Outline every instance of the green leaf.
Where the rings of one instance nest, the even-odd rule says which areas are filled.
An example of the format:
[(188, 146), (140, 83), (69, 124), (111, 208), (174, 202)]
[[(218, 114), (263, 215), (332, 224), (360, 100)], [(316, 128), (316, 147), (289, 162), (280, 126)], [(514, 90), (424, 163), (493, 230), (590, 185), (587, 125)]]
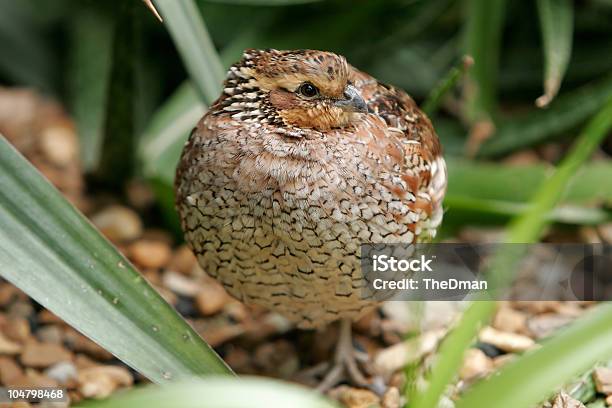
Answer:
[[(447, 163), (449, 176), (448, 189), (444, 202), (446, 208), (445, 223), (464, 224), (468, 223), (483, 224), (502, 221), (512, 216), (523, 214), (529, 207), (528, 201), (538, 190), (547, 177), (550, 167), (543, 165), (511, 166), (447, 158)], [(612, 165), (606, 160), (587, 164), (577, 172), (566, 188), (561, 204), (548, 213), (547, 217), (552, 221), (566, 223), (596, 225), (610, 220), (610, 212), (593, 206), (609, 206), (612, 202), (612, 185), (608, 182), (612, 177)]]
[(193, 85), (189, 82), (184, 82), (172, 95), (155, 113), (151, 122), (141, 139), (138, 151), (139, 159), (142, 165), (143, 174), (151, 183), (168, 225), (179, 231), (177, 214), (174, 205), (173, 187), (175, 170), (184, 144), (189, 134), (206, 111), (206, 106), (201, 102)]
[[(496, 224), (506, 220), (511, 217), (521, 215), (528, 211), (529, 203), (520, 203), (509, 201), (500, 201), (462, 195), (455, 196), (446, 194), (444, 205), (448, 212), (445, 216), (445, 223), (448, 227), (453, 226)], [(560, 223), (595, 226), (612, 221), (612, 212), (604, 209), (563, 204), (552, 210), (547, 216), (548, 221)]]
[(552, 101), (557, 94), (566, 71), (570, 59), (572, 47), (573, 27), (573, 0), (537, 0), (544, 50), (545, 65), (544, 88), (544, 94), (536, 100), (537, 107), (545, 107)]
[(582, 123), (599, 110), (607, 101), (612, 92), (612, 75), (608, 75), (602, 79), (586, 85), (576, 90), (559, 97), (545, 110), (535, 109), (528, 114), (504, 121), (498, 125), (498, 131), (482, 145), (478, 153), (478, 157), (495, 157), (549, 140), (554, 136), (558, 136)]
[(186, 68), (204, 102), (210, 104), (219, 96), (224, 78), (224, 71), (219, 56), (209, 35), (204, 22), (193, 0), (156, 0), (155, 4), (164, 20), (164, 23), (168, 29), (180, 54)]
[(512, 408), (533, 406), (549, 396), (552, 391), (574, 376), (586, 370), (597, 362), (612, 357), (612, 304), (604, 304), (579, 319), (572, 325), (548, 341), (540, 348), (519, 358), (488, 379), (474, 386), (456, 403), (456, 408), (488, 408), (494, 400), (495, 408)]
[(470, 71), (466, 85), (467, 113), (469, 118), (473, 121), (488, 120), (495, 116), (498, 82), (498, 74), (501, 45), (501, 37), (504, 24), (506, 0), (468, 0), (466, 28), (466, 54), (471, 56), (474, 60), (474, 65)]
[(6, 77), (22, 85), (37, 87), (47, 92), (54, 91), (56, 85), (54, 80), (58, 64), (57, 59), (50, 46), (40, 23), (36, 18), (36, 13), (38, 5), (27, 1), (0, 0), (0, 42), (3, 46), (0, 55), (0, 72), (4, 73)]
[(110, 398), (109, 400), (84, 404), (81, 406), (89, 408), (235, 408), (247, 407), (252, 408), (286, 407), (299, 408), (339, 408), (336, 404), (326, 399), (318, 393), (304, 387), (275, 380), (259, 378), (216, 378), (210, 377), (203, 380), (192, 380), (174, 384), (161, 386), (152, 386), (130, 391), (120, 396)]
[(429, 116), (435, 114), (442, 100), (447, 94), (450, 91), (455, 87), (459, 80), (463, 77), (467, 70), (473, 63), (472, 57), (464, 57), (461, 62), (452, 67), (446, 75), (439, 81), (431, 92), (430, 92), (422, 106), (422, 110)]
[(80, 140), (81, 152), (81, 159), (86, 171), (90, 171), (96, 168), (100, 158), (104, 136), (104, 129), (106, 117), (107, 103), (113, 57), (113, 43), (115, 28), (115, 20), (104, 13), (84, 8), (75, 12), (75, 17), (71, 19), (70, 36), (69, 82), (71, 109), (75, 119)]
[[(148, 177), (156, 176), (172, 185), (174, 178), (174, 171), (180, 155), (180, 151), (189, 134), (206, 111), (206, 106), (200, 102), (197, 92), (191, 82), (184, 82), (154, 114), (149, 126), (140, 141), (139, 156), (143, 166), (144, 175)], [(173, 152), (168, 155), (168, 151)]]
[(229, 368), (199, 336), (159, 295), (117, 250), (22, 157), (4, 138), (0, 136), (0, 274), (68, 323), (153, 381), (160, 382), (198, 375), (232, 373)]

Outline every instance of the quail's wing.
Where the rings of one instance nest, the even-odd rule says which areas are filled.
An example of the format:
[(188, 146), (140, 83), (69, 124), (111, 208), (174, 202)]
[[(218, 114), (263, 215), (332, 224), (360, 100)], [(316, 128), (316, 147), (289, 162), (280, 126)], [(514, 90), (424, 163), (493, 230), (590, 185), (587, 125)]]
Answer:
[(442, 214), (442, 203), (447, 183), (447, 174), (440, 144), (430, 121), (410, 96), (403, 91), (392, 86), (384, 84), (367, 74), (354, 69), (350, 79), (360, 91), (367, 103), (369, 110), (383, 120), (386, 126), (373, 149), (378, 151), (390, 174), (389, 189), (404, 201), (410, 201), (409, 206), (416, 215), (409, 214), (408, 220), (415, 219), (413, 228), (421, 241), (430, 239), (435, 235), (435, 231), (441, 222)]

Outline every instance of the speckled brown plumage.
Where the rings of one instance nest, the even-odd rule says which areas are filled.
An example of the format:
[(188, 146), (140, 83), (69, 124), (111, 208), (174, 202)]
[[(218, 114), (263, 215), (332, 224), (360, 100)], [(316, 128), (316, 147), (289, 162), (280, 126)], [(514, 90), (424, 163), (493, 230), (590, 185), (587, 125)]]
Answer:
[(356, 318), (373, 305), (373, 300), (361, 298), (360, 247), (362, 243), (430, 241), (442, 219), (442, 201), (446, 186), (446, 170), (439, 143), (431, 123), (407, 94), (351, 67), (343, 57), (328, 52), (312, 51), (247, 50), (242, 60), (230, 67), (223, 93), (197, 125), (185, 146), (176, 176), (176, 203), (186, 238), (206, 272), (220, 281), (233, 296), (247, 303), (259, 304), (284, 314), (301, 327), (317, 327), (341, 318)]

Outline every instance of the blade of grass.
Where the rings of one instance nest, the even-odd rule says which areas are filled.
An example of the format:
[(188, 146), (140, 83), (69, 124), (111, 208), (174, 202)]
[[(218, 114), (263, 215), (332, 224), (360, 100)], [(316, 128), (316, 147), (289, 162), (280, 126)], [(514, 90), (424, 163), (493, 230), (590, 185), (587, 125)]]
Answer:
[[(505, 243), (532, 243), (538, 240), (550, 222), (546, 214), (554, 208), (559, 201), (567, 185), (577, 170), (590, 156), (612, 127), (612, 99), (608, 99), (606, 105), (589, 123), (575, 142), (572, 149), (554, 172), (546, 181), (533, 198), (528, 211), (511, 222), (505, 234)], [(471, 304), (464, 314), (457, 327), (449, 334), (440, 347), (439, 354), (428, 379), (430, 384), (425, 391), (416, 395), (412, 408), (428, 408), (436, 406), (447, 385), (451, 383), (462, 362), (465, 351), (469, 348), (479, 329), (491, 316), (495, 308), (495, 302), (479, 301)], [(508, 250), (503, 253), (498, 253), (492, 264), (491, 273), (487, 275), (497, 286), (510, 280), (514, 262), (521, 257), (516, 251)], [(512, 394), (507, 398), (511, 401), (511, 395), (516, 395), (519, 388), (499, 388), (495, 399), (470, 399), (487, 405), (463, 405), (463, 407), (475, 408), (489, 406), (494, 400), (497, 404), (500, 393)], [(538, 390), (540, 399), (552, 390), (548, 388)], [(555, 382), (567, 380), (564, 372), (555, 377)], [(533, 372), (524, 371), (524, 378), (533, 376)], [(534, 391), (529, 397), (537, 395)], [(536, 403), (537, 399), (530, 402)]]
[[(523, 214), (529, 207), (528, 201), (536, 192), (546, 178), (550, 168), (543, 165), (509, 166), (447, 158), (447, 164), (449, 176), (448, 188), (444, 203), (446, 209), (445, 224), (478, 224), (482, 225), (500, 223), (511, 217)], [(593, 225), (609, 222), (612, 213), (599, 207), (612, 205), (612, 185), (608, 182), (612, 177), (612, 164), (602, 161), (583, 165), (566, 188), (561, 204), (547, 214), (550, 221), (572, 224)]]
[(606, 304), (599, 307), (548, 341), (539, 349), (527, 354), (505, 367), (495, 375), (471, 388), (456, 404), (456, 408), (481, 408), (490, 407), (493, 400), (496, 408), (511, 408), (532, 406), (548, 397), (552, 391), (577, 374), (586, 370), (598, 361), (612, 357), (612, 304)]
[(506, 0), (467, 0), (468, 5), (466, 27), (466, 54), (473, 56), (474, 64), (470, 71), (466, 85), (466, 92), (467, 116), (472, 121), (489, 120), (495, 116), (497, 92), (497, 83), (501, 38), (504, 22)]
[(36, 7), (25, 1), (0, 0), (0, 42), (3, 46), (0, 55), (0, 70), (6, 77), (20, 84), (37, 87), (47, 92), (56, 91), (54, 80), (56, 74), (57, 60), (48, 43), (43, 28), (37, 22), (35, 17)]
[[(461, 200), (469, 198), (488, 201), (506, 202), (510, 204), (525, 204), (534, 195), (547, 177), (552, 168), (547, 165), (538, 164), (519, 166), (504, 165), (463, 160), (448, 157), (447, 166), (449, 170), (449, 179), (445, 203), (450, 204), (446, 200)], [(565, 190), (562, 204), (579, 205), (606, 204), (612, 203), (612, 185), (608, 182), (612, 176), (612, 163), (603, 160), (584, 165), (577, 173)], [(582, 182), (589, 179), (588, 183)]]
[(140, 140), (139, 156), (143, 166), (144, 175), (148, 177), (161, 175), (166, 182), (172, 184), (178, 156), (169, 160), (171, 161), (160, 160), (167, 150), (175, 150), (174, 146), (182, 146), (191, 130), (206, 111), (206, 106), (199, 100), (197, 91), (191, 82), (184, 82), (154, 114), (149, 126)]
[(201, 101), (195, 88), (191, 82), (184, 82), (153, 116), (149, 126), (140, 140), (138, 154), (144, 176), (148, 180), (152, 187), (162, 211), (166, 224), (181, 236), (176, 211), (174, 207), (174, 196), (173, 187), (175, 169), (183, 146), (191, 130), (206, 111), (206, 107)]
[(572, 47), (573, 27), (573, 0), (538, 0), (537, 3), (540, 21), (544, 51), (545, 66), (544, 87), (544, 94), (536, 100), (537, 107), (545, 107), (552, 101), (557, 94), (566, 71), (570, 59)]
[(483, 158), (492, 158), (549, 140), (554, 136), (561, 135), (582, 123), (603, 107), (612, 92), (612, 74), (557, 98), (547, 110), (535, 109), (527, 115), (502, 122), (498, 126), (498, 130), (495, 135), (484, 142), (479, 151), (477, 156)]
[(135, 76), (139, 74), (135, 71), (136, 37), (137, 15), (135, 10), (141, 6), (134, 2), (120, 2), (113, 6), (111, 10), (116, 29), (114, 36), (110, 77), (107, 93), (103, 127), (104, 131), (104, 138), (99, 155), (99, 161), (93, 174), (98, 181), (112, 188), (121, 189), (125, 179), (131, 175), (135, 169), (135, 125), (136, 87)]
[[(491, 200), (466, 196), (447, 196), (445, 198), (445, 208), (449, 211), (445, 215), (445, 223), (472, 224), (489, 224), (523, 214), (529, 210), (529, 204), (506, 201)], [(547, 216), (548, 221), (568, 224), (587, 225), (597, 226), (612, 220), (612, 212), (597, 208), (584, 207), (572, 205), (562, 205), (549, 212)]]
[(196, 5), (193, 0), (155, 0), (155, 6), (160, 13), (169, 32), (173, 39), (187, 70), (204, 102), (210, 104), (219, 96), (224, 78), (224, 71), (217, 52), (207, 30), (204, 22)]
[(428, 116), (432, 116), (437, 110), (444, 97), (449, 91), (455, 87), (459, 80), (463, 77), (466, 72), (473, 64), (473, 59), (468, 56), (464, 56), (460, 63), (451, 68), (447, 74), (443, 77), (430, 93), (422, 105), (422, 109)]
[(71, 20), (70, 37), (71, 47), (69, 47), (69, 69), (71, 73), (68, 77), (70, 94), (71, 108), (77, 127), (80, 140), (82, 162), (86, 171), (90, 171), (97, 167), (99, 161), (103, 143), (108, 93), (113, 59), (113, 43), (115, 28), (115, 21), (109, 16), (100, 12), (95, 12), (87, 7), (77, 11)]
[(21, 289), (42, 305), (61, 317), (68, 323), (153, 381), (160, 382), (197, 375), (231, 373), (230, 369), (183, 319), (158, 294), (117, 250), (20, 155), (4, 138), (0, 136), (0, 275)]
[(89, 408), (218, 408), (244, 407), (257, 408), (282, 407), (303, 408), (339, 408), (336, 404), (307, 388), (270, 379), (240, 377), (242, 378), (207, 378), (203, 380), (192, 380), (179, 383), (161, 386), (150, 386), (128, 392), (104, 401), (87, 403), (81, 406)]

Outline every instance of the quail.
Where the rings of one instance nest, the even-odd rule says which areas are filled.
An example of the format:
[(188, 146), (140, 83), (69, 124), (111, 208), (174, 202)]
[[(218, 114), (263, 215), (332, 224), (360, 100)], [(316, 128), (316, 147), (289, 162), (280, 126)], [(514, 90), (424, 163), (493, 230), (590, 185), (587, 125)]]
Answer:
[(430, 121), (408, 94), (350, 66), (344, 57), (328, 52), (312, 50), (249, 50), (245, 51), (241, 60), (230, 67), (220, 95), (194, 129), (185, 145), (177, 168), (175, 186), (176, 204), (186, 239), (204, 270), (223, 284), (231, 295), (248, 304), (257, 304), (281, 313), (301, 328), (317, 328), (340, 319), (341, 327), (335, 366), (324, 382), (347, 372), (356, 382), (364, 382), (352, 355), (351, 322), (378, 305), (375, 299), (362, 296), (364, 281), (361, 271), (360, 245), (370, 243), (414, 243), (430, 241), (435, 235), (443, 216), (442, 204), (447, 182), (447, 173), (439, 141)]

